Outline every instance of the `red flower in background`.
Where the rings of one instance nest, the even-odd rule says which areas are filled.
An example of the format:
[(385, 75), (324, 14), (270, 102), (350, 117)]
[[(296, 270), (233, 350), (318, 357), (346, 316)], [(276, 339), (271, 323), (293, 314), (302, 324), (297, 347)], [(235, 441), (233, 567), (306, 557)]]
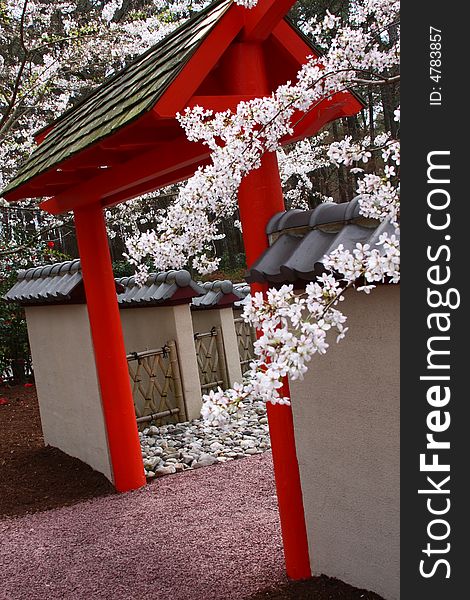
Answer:
[(33, 383), (25, 383), (24, 386), (26, 388), (28, 388), (33, 387)]
[(53, 248), (55, 247), (55, 243), (52, 241), (48, 241), (47, 244), (48, 247), (52, 249)]
[(1, 398), (0, 399), (0, 405), (4, 405), (8, 404), (8, 399), (7, 399), (3, 397)]

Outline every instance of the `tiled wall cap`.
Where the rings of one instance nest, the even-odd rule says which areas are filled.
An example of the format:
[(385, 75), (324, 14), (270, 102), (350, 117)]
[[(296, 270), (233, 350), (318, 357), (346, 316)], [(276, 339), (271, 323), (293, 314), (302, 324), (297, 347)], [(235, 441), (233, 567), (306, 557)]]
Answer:
[(50, 272), (49, 274), (53, 276), (58, 274), (62, 272), (67, 272), (67, 270), (68, 269), (64, 268), (64, 263), (58, 263), (60, 264), (55, 264), (51, 266)]
[(345, 220), (350, 221), (359, 217), (360, 217), (360, 211), (361, 207), (360, 204), (360, 200), (361, 196), (354, 197), (354, 199), (347, 203), (345, 203), (346, 209)]
[[(153, 273), (149, 275), (143, 287), (149, 287), (153, 285), (165, 283), (170, 284), (174, 283), (179, 287), (188, 287), (191, 283), (191, 276), (189, 272), (185, 270), (172, 270), (165, 272)], [(127, 277), (117, 278), (116, 282), (127, 288), (133, 288), (136, 284), (134, 276), (129, 276)]]
[(340, 223), (346, 221), (346, 213), (349, 203), (335, 204), (337, 203), (323, 203), (314, 209), (310, 214), (309, 226), (313, 228), (323, 225), (337, 222)]
[(307, 211), (299, 209), (292, 209), (284, 212), (278, 222), (277, 231), (279, 231), (295, 227), (309, 226), (310, 217), (313, 211)]
[(47, 265), (43, 265), (25, 270), (18, 270), (18, 281), (44, 278), (55, 275), (69, 272), (70, 273), (74, 273), (80, 271), (80, 259), (75, 259), (75, 260)]
[(39, 278), (42, 274), (44, 269), (43, 265), (39, 267), (33, 268), (28, 270), (25, 275), (25, 279), (30, 280)]
[(211, 291), (217, 292), (221, 292), (224, 294), (228, 294), (233, 292), (233, 283), (229, 280), (217, 280), (213, 281), (205, 282), (199, 284), (206, 292)]
[(119, 284), (125, 287), (131, 287), (135, 284), (135, 280), (133, 276), (125, 276), (127, 277), (116, 278), (115, 281)]
[(233, 289), (234, 293), (240, 297), (242, 299), (249, 295), (251, 292), (250, 287), (248, 284), (244, 283), (236, 283), (234, 284), (233, 285)]
[(150, 275), (146, 285), (150, 285), (154, 283), (176, 283), (177, 286), (182, 287), (186, 287), (190, 285), (191, 281), (191, 276), (189, 272), (185, 270), (170, 270), (166, 272), (161, 272), (156, 274)]
[(271, 218), (266, 227), (266, 233), (269, 235), (275, 232), (279, 231), (279, 229), (278, 224), (280, 220), (285, 213), (285, 211), (284, 211), (277, 213)]

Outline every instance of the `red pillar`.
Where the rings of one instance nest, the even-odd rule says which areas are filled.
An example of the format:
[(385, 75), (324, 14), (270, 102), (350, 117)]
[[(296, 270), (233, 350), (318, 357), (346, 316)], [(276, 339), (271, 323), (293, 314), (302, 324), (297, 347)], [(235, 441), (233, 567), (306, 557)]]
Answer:
[(114, 479), (114, 485), (118, 491), (123, 492), (139, 488), (145, 485), (145, 480), (125, 350), (106, 230), (102, 207), (98, 203), (74, 210), (74, 215), (90, 324), (96, 364)]
[[(304, 579), (311, 576), (307, 537), (300, 477), (296, 450), (292, 410), (290, 406), (268, 404), (268, 417), (280, 518), (287, 575), (293, 579)], [(261, 168), (252, 172), (242, 181), (238, 196), (244, 243), (248, 267), (255, 261), (268, 246), (265, 228), (270, 218), (278, 212), (284, 210), (284, 204), (276, 157), (272, 152), (263, 156)], [(286, 379), (283, 389), (279, 391), (284, 395), (290, 396), (289, 387)], [(267, 286), (252, 284), (252, 291), (265, 291)]]
[[(280, 518), (287, 575), (293, 579), (304, 579), (311, 576), (307, 537), (299, 470), (296, 452), (292, 410), (290, 406), (268, 404), (268, 417)], [(269, 245), (265, 229), (268, 222), (273, 215), (285, 209), (276, 155), (270, 152), (263, 157), (261, 167), (244, 178), (239, 190), (238, 197), (247, 265), (250, 266)], [(264, 95), (269, 93), (265, 64), (266, 58), (261, 44), (247, 42), (232, 45), (226, 58), (226, 71), (230, 76), (225, 83), (234, 93)], [(252, 285), (252, 291), (266, 291), (267, 286)], [(287, 379), (282, 390), (284, 395), (290, 396)]]

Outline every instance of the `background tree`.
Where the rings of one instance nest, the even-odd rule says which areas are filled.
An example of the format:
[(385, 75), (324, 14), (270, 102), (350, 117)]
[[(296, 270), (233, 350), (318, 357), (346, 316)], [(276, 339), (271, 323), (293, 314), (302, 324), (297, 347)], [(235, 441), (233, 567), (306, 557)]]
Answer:
[[(107, 76), (163, 37), (194, 12), (206, 5), (208, 1), (174, 0), (77, 0), (73, 2), (40, 0), (0, 0), (0, 184), (8, 181), (34, 145), (33, 133), (79, 101)], [(287, 205), (311, 208), (325, 200), (343, 202), (352, 199), (357, 193), (365, 174), (383, 173), (386, 161), (380, 151), (390, 135), (395, 140), (399, 133), (394, 115), (398, 102), (398, 61), (391, 60), (381, 71), (382, 82), (373, 78), (356, 76), (355, 87), (369, 103), (360, 115), (334, 122), (316, 137), (278, 151), (280, 167)], [(0, 199), (0, 285), (7, 286), (15, 269), (57, 259), (55, 255), (47, 251), (49, 243), (54, 243), (56, 251), (72, 257), (78, 256), (71, 217), (55, 218), (37, 209), (37, 201), (9, 205)], [(357, 19), (358, 6), (369, 7), (368, 22), (358, 24), (369, 41), (369, 50), (386, 55), (395, 53), (399, 24), (382, 11), (382, 5), (389, 9), (395, 2), (382, 0), (299, 0), (291, 12), (291, 18), (324, 52), (337, 39), (338, 31)], [(121, 260), (129, 242), (154, 229), (177, 200), (182, 186), (175, 186), (110, 209), (107, 213), (113, 259), (120, 262), (121, 272), (130, 272), (131, 267)], [(238, 216), (235, 209), (218, 219), (211, 250), (224, 270), (243, 269), (243, 250), (240, 233), (236, 226)], [(358, 164), (350, 161), (351, 151), (341, 145), (345, 139), (358, 150), (355, 155), (369, 159)], [(149, 269), (157, 268), (151, 252), (146, 257), (140, 257)], [(193, 267), (185, 258), (183, 264)]]

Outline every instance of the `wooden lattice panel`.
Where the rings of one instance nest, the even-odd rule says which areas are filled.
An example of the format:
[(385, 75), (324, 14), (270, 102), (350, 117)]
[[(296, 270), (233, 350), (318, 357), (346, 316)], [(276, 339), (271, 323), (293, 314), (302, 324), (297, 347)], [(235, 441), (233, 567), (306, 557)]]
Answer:
[(254, 342), (256, 339), (256, 333), (254, 328), (247, 323), (241, 317), (235, 319), (235, 326), (237, 338), (241, 369), (244, 374), (249, 368), (249, 364), (254, 358)]
[(225, 390), (228, 386), (228, 381), (224, 347), (221, 332), (218, 327), (213, 327), (210, 332), (202, 333), (196, 333), (194, 337), (201, 387), (201, 392), (206, 393), (210, 390), (219, 387)]
[(175, 414), (180, 416), (181, 420), (185, 419), (184, 400), (175, 341), (170, 341), (162, 348), (127, 354), (127, 358), (136, 414), (138, 422), (161, 419)]

